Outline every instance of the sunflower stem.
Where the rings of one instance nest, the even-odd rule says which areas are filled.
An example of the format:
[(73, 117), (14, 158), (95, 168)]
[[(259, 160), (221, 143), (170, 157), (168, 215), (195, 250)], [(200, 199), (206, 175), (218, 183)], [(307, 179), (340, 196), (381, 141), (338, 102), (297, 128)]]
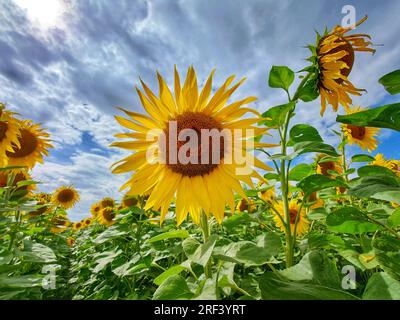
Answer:
[[(203, 243), (206, 243), (208, 240), (210, 236), (210, 229), (207, 215), (203, 212), (202, 212), (200, 220), (200, 226), (202, 231), (203, 239)], [(207, 278), (212, 278), (212, 272), (211, 274), (212, 268), (212, 264), (211, 258), (210, 258), (204, 267), (204, 272)]]

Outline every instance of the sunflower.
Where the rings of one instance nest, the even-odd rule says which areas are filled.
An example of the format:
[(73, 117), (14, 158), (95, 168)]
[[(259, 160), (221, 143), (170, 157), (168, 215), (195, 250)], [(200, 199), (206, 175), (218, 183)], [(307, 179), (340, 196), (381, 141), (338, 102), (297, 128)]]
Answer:
[(316, 163), (316, 171), (317, 173), (328, 177), (332, 177), (333, 176), (333, 172), (337, 172), (335, 173), (340, 174), (343, 172), (341, 165), (340, 160), (337, 160), (324, 154), (320, 154), (317, 156)]
[(31, 184), (23, 186), (16, 188), (17, 187), (17, 186), (19, 182), (28, 181), (32, 180), (32, 178), (28, 172), (24, 170), (16, 169), (18, 170), (6, 171), (0, 171), (0, 188), (6, 187), (10, 182), (12, 187), (13, 187), (17, 189), (14, 191), (19, 191), (19, 190), (23, 191), (30, 192), (36, 188), (36, 184)]
[(107, 197), (103, 198), (100, 202), (101, 208), (106, 208), (108, 207), (113, 208), (115, 205), (115, 200), (109, 197)]
[(391, 167), (389, 161), (386, 160), (383, 154), (379, 153), (373, 158), (375, 158), (374, 161), (371, 162), (370, 165), (386, 167), (386, 168), (391, 169)]
[(114, 217), (115, 219), (115, 214), (114, 209), (110, 207), (107, 207), (102, 209), (101, 210), (98, 217), (99, 221), (99, 223), (106, 226), (110, 226), (115, 223)]
[(392, 170), (396, 175), (400, 176), (400, 161), (398, 160), (390, 160), (388, 161), (389, 169)]
[[(275, 200), (275, 194), (274, 187), (271, 187), (267, 189), (258, 193), (258, 197), (264, 201), (265, 202), (271, 205)], [(259, 183), (259, 187), (262, 187), (263, 185), (263, 183)]]
[[(160, 224), (164, 220), (172, 200), (176, 199), (176, 217), (178, 225), (182, 223), (189, 213), (195, 223), (199, 223), (202, 209), (207, 216), (213, 215), (220, 224), (223, 220), (226, 205), (230, 206), (231, 212), (235, 210), (234, 191), (246, 198), (240, 180), (254, 188), (251, 177), (263, 179), (253, 167), (259, 167), (266, 170), (273, 170), (251, 154), (243, 146), (243, 135), (247, 139), (266, 133), (267, 129), (254, 126), (260, 119), (260, 115), (254, 110), (240, 107), (257, 99), (251, 97), (226, 105), (228, 99), (245, 79), (230, 87), (235, 77), (229, 77), (221, 87), (211, 97), (214, 70), (199, 93), (197, 79), (194, 68), (190, 66), (182, 87), (176, 67), (174, 75), (174, 96), (171, 92), (161, 75), (157, 74), (159, 82), (159, 94), (158, 98), (142, 81), (144, 93), (137, 87), (138, 95), (148, 115), (141, 114), (121, 109), (128, 115), (130, 119), (116, 116), (117, 122), (134, 132), (115, 135), (119, 138), (133, 138), (133, 141), (114, 142), (113, 146), (133, 151), (133, 153), (115, 164), (113, 173), (133, 172), (132, 178), (121, 189), (129, 188), (128, 195), (149, 195), (145, 209), (160, 210)], [(181, 136), (188, 132), (194, 133), (199, 143), (189, 151)], [(229, 149), (243, 154), (249, 161), (239, 165), (236, 157), (225, 157)], [(231, 139), (234, 149), (224, 138), (238, 131), (242, 134), (240, 138)], [(256, 117), (239, 120), (247, 112), (255, 113)], [(268, 144), (255, 142), (254, 148), (272, 146)], [(209, 135), (204, 140), (204, 131), (215, 137), (210, 144)], [(190, 161), (182, 160), (181, 154), (190, 155)]]
[(19, 138), (20, 134), (19, 127), (19, 121), (14, 118), (14, 113), (7, 111), (2, 110), (0, 117), (0, 167), (5, 167), (8, 163), (8, 158), (6, 155), (7, 152), (13, 152), (13, 147), (20, 147)]
[(87, 218), (83, 220), (82, 223), (84, 227), (86, 227), (90, 226), (93, 220), (91, 218)]
[(100, 203), (96, 203), (92, 205), (90, 210), (93, 218), (96, 218), (97, 217), (99, 213), (102, 208)]
[[(316, 61), (318, 72), (318, 86), (321, 98), (321, 116), (323, 115), (328, 104), (332, 106), (334, 111), (338, 111), (339, 104), (348, 107), (352, 102), (350, 95), (360, 96), (364, 89), (357, 89), (348, 79), (354, 64), (356, 51), (363, 51), (375, 53), (375, 50), (371, 48), (370, 36), (366, 34), (359, 34), (345, 35), (353, 28), (345, 28), (337, 25), (333, 30), (325, 32), (322, 36), (318, 34), (316, 46), (309, 46), (314, 55), (311, 59)], [(364, 22), (368, 17), (365, 17), (355, 25), (358, 26)]]
[[(296, 231), (296, 235), (299, 236), (305, 234), (309, 226), (309, 222), (306, 217), (305, 207), (302, 208), (301, 212), (299, 212), (300, 208), (297, 200), (293, 199), (289, 203), (290, 223), (291, 233), (294, 234), (295, 229), (296, 219), (298, 220), (297, 225)], [(275, 211), (274, 214), (274, 219), (277, 226), (284, 232), (287, 231), (283, 222), (284, 221), (286, 224), (286, 218), (284, 212), (284, 205), (283, 201), (279, 201), (275, 208), (280, 214), (283, 219), (283, 221), (281, 219)]]
[(43, 163), (43, 155), (48, 155), (48, 149), (52, 147), (48, 138), (49, 134), (43, 131), (39, 124), (34, 124), (28, 120), (19, 121), (19, 130), (20, 134), (18, 138), (18, 143), (13, 144), (12, 151), (6, 151), (6, 155), (8, 158), (8, 166), (25, 166), (30, 169), (33, 168), (36, 162)]
[(257, 206), (255, 205), (253, 200), (249, 199), (250, 200), (246, 200), (245, 198), (242, 198), (238, 203), (236, 207), (236, 210), (240, 212), (249, 211), (247, 212), (252, 213), (256, 211), (257, 210)]
[(76, 222), (72, 224), (73, 230), (77, 231), (83, 228), (82, 222)]
[(56, 233), (64, 232), (70, 224), (70, 222), (66, 216), (62, 215), (57, 215), (57, 216), (51, 219), (50, 222), (51, 228), (51, 232)]
[(29, 212), (29, 216), (33, 217), (40, 216), (50, 211), (51, 205), (50, 207), (51, 201), (51, 195), (50, 195), (46, 193), (37, 193), (39, 194), (35, 194), (33, 198), (36, 200), (36, 205), (40, 207), (33, 211)]
[(137, 205), (138, 201), (137, 197), (132, 196), (128, 195), (124, 195), (124, 196), (122, 200), (122, 207), (125, 208), (130, 208)]
[(63, 186), (58, 189), (57, 189), (53, 195), (53, 197), (52, 201), (54, 205), (62, 207), (64, 209), (69, 209), (73, 207), (80, 199), (80, 197), (77, 191), (71, 186)]
[(310, 209), (315, 209), (320, 208), (324, 206), (324, 201), (320, 198), (318, 197), (317, 192), (313, 192), (306, 201), (310, 204)]
[[(344, 134), (347, 138), (350, 145), (356, 144), (360, 146), (363, 151), (366, 149), (371, 152), (377, 148), (377, 141), (375, 136), (379, 133), (380, 129), (379, 128), (365, 127), (361, 127), (347, 124), (343, 124), (342, 126)], [(365, 110), (360, 107), (356, 107), (350, 108), (346, 108), (346, 114), (350, 114), (358, 112)]]
[(71, 237), (70, 236), (67, 240), (67, 245), (71, 247), (75, 243), (75, 239)]

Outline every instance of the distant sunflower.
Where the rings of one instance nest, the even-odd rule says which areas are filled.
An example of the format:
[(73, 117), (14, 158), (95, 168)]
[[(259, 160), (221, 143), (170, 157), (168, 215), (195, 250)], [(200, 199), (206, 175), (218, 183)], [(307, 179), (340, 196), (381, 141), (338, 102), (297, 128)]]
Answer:
[(332, 174), (335, 172), (340, 175), (343, 171), (340, 162), (340, 160), (337, 160), (324, 154), (319, 154), (317, 157), (316, 162), (317, 168), (316, 166), (316, 171), (317, 173), (328, 177), (332, 177)]
[[(274, 187), (271, 187), (267, 189), (258, 193), (258, 197), (264, 201), (265, 202), (271, 205), (275, 200), (276, 196), (275, 194)], [(262, 184), (259, 184), (259, 187), (262, 187)]]
[[(338, 111), (339, 104), (348, 107), (353, 102), (349, 95), (355, 95), (360, 96), (361, 92), (366, 90), (356, 88), (348, 79), (354, 64), (356, 51), (363, 51), (375, 53), (375, 49), (369, 48), (372, 44), (370, 35), (365, 34), (360, 34), (344, 35), (353, 29), (349, 27), (345, 28), (337, 25), (331, 32), (326, 31), (322, 36), (318, 34), (316, 47), (312, 47), (317, 58), (319, 70), (318, 86), (321, 98), (321, 115), (323, 115), (328, 104), (332, 106), (334, 111)], [(367, 18), (367, 16), (356, 24), (357, 27), (364, 22)]]
[(29, 212), (29, 216), (34, 217), (42, 215), (50, 211), (51, 197), (52, 196), (50, 196), (50, 200), (48, 196), (50, 195), (43, 193), (40, 193), (33, 196), (34, 200), (36, 200), (36, 205), (40, 207), (33, 211)]
[[(356, 126), (347, 124), (343, 124), (342, 126), (344, 134), (347, 138), (350, 145), (356, 144), (360, 146), (362, 150), (368, 150), (368, 152), (371, 152), (377, 148), (378, 143), (376, 137), (380, 130), (379, 128), (365, 127)], [(353, 108), (346, 108), (346, 114), (350, 114), (358, 112), (365, 110), (360, 107), (355, 107)]]
[(102, 209), (101, 204), (97, 203), (96, 203), (92, 205), (90, 210), (93, 218), (96, 218), (98, 215), (101, 209)]
[(110, 207), (107, 207), (102, 209), (101, 210), (98, 217), (98, 219), (99, 223), (106, 226), (110, 226), (115, 223), (114, 217), (115, 219), (115, 214), (114, 209)]
[(34, 124), (31, 121), (25, 120), (19, 122), (19, 130), (20, 134), (18, 140), (18, 142), (13, 145), (12, 151), (6, 151), (6, 155), (8, 158), (8, 166), (24, 166), (30, 169), (34, 167), (37, 162), (43, 163), (43, 155), (48, 155), (48, 149), (52, 147), (48, 138), (49, 134), (45, 132), (38, 124)]
[(67, 240), (67, 245), (71, 247), (75, 243), (75, 239), (71, 237), (70, 236)]
[(236, 207), (236, 210), (240, 212), (249, 211), (247, 212), (252, 213), (256, 211), (257, 210), (257, 206), (255, 205), (253, 200), (249, 199), (250, 200), (246, 200), (245, 198), (242, 198), (238, 203)]
[(137, 197), (132, 196), (128, 195), (124, 195), (124, 196), (122, 200), (122, 207), (125, 208), (130, 208), (137, 205), (138, 201)]
[(317, 192), (313, 192), (309, 197), (307, 200), (308, 203), (311, 204), (310, 207), (311, 209), (315, 209), (320, 208), (324, 206), (324, 201), (320, 198), (318, 196)]
[(8, 158), (6, 155), (7, 152), (13, 152), (13, 147), (20, 147), (19, 138), (20, 134), (19, 127), (19, 121), (14, 118), (14, 113), (0, 109), (1, 114), (0, 117), (0, 167), (5, 167), (8, 163)]
[[(296, 218), (298, 221), (296, 231), (296, 236), (300, 236), (306, 233), (309, 227), (309, 222), (306, 217), (306, 214), (304, 206), (299, 213), (300, 207), (297, 200), (293, 199), (289, 201), (290, 224), (291, 232), (293, 235), (295, 230)], [(279, 201), (279, 202), (275, 207), (282, 217), (284, 222), (286, 223), (286, 218), (284, 212), (284, 205), (283, 201)], [(286, 231), (285, 225), (279, 217), (274, 211), (274, 219), (277, 226), (284, 232)]]
[[(240, 107), (257, 99), (250, 97), (227, 105), (228, 100), (244, 79), (230, 87), (235, 77), (229, 77), (225, 82), (213, 95), (212, 72), (201, 91), (199, 91), (197, 78), (194, 68), (190, 67), (183, 85), (181, 87), (180, 76), (175, 68), (174, 95), (170, 90), (161, 75), (157, 73), (160, 93), (158, 97), (142, 82), (145, 94), (137, 87), (138, 95), (148, 115), (123, 110), (131, 119), (116, 116), (117, 122), (134, 132), (115, 135), (119, 138), (136, 139), (132, 141), (114, 142), (112, 146), (128, 149), (134, 153), (114, 164), (113, 173), (133, 172), (132, 177), (121, 189), (129, 188), (128, 195), (149, 195), (145, 209), (160, 210), (160, 224), (164, 219), (172, 201), (176, 198), (176, 219), (179, 226), (189, 214), (194, 222), (199, 224), (202, 210), (208, 215), (212, 214), (220, 224), (223, 220), (226, 205), (230, 206), (231, 212), (235, 210), (234, 191), (245, 198), (245, 196), (240, 180), (253, 187), (252, 177), (263, 179), (253, 167), (258, 167), (268, 171), (272, 169), (250, 154), (244, 147), (234, 149), (243, 153), (255, 164), (250, 166), (251, 161), (240, 165), (235, 157), (228, 163), (224, 163), (226, 152), (230, 147), (221, 136), (228, 131), (233, 136), (234, 129), (241, 131), (243, 137), (252, 129), (254, 137), (266, 133), (267, 129), (254, 126), (260, 121), (260, 115), (252, 109)], [(217, 133), (220, 137), (215, 145), (199, 143), (197, 151), (189, 152), (191, 157), (197, 157), (196, 161), (186, 163), (177, 157), (184, 149), (185, 144), (176, 139), (188, 129), (194, 130), (200, 142), (202, 130)], [(252, 118), (240, 119), (247, 111), (257, 115)], [(268, 147), (272, 145), (255, 142), (254, 147)], [(246, 168), (247, 174), (238, 174), (237, 168)], [(243, 139), (235, 140), (235, 145), (244, 146)], [(147, 160), (148, 150), (153, 154), (152, 161)], [(217, 151), (219, 156), (218, 161), (211, 161)], [(176, 131), (170, 139), (170, 134), (176, 124)], [(150, 142), (146, 134), (151, 135), (154, 139)], [(246, 139), (252, 138), (247, 134)], [(166, 149), (162, 148), (164, 142)]]
[(70, 223), (69, 219), (65, 216), (61, 215), (57, 215), (57, 216), (53, 218), (50, 220), (51, 228), (51, 232), (56, 233), (60, 233), (65, 231), (70, 224)]
[(71, 186), (63, 186), (58, 189), (57, 189), (53, 195), (53, 197), (52, 201), (54, 205), (59, 206), (65, 209), (69, 209), (73, 207), (80, 199), (80, 197), (77, 191)]
[(103, 198), (100, 202), (101, 208), (106, 208), (108, 207), (113, 208), (115, 205), (115, 200), (109, 197), (107, 197)]
[(82, 223), (84, 227), (87, 227), (91, 225), (93, 220), (91, 218), (87, 218), (83, 220)]
[(388, 161), (389, 169), (391, 169), (396, 175), (400, 176), (400, 161), (398, 160), (390, 160)]
[(73, 230), (77, 231), (81, 229), (82, 229), (83, 225), (82, 222), (76, 222), (72, 224)]
[(375, 160), (370, 163), (370, 165), (386, 167), (386, 168), (390, 169), (390, 165), (389, 161), (386, 160), (383, 154), (379, 153), (374, 156)]

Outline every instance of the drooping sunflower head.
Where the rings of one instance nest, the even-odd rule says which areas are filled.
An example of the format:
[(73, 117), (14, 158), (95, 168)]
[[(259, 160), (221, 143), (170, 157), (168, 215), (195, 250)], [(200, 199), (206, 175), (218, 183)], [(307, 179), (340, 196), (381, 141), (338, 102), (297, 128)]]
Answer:
[[(271, 187), (267, 189), (259, 192), (258, 195), (259, 198), (270, 205), (275, 201), (276, 197), (274, 187)], [(264, 184), (263, 182), (260, 182), (258, 186), (262, 188), (263, 188)]]
[(318, 196), (317, 192), (313, 192), (307, 199), (305, 199), (307, 203), (311, 209), (315, 209), (320, 208), (324, 206), (324, 201)]
[[(298, 237), (306, 233), (309, 227), (309, 222), (306, 216), (306, 212), (304, 206), (301, 209), (299, 204), (296, 199), (292, 199), (289, 203), (290, 221), (290, 227), (292, 236), (295, 232)], [(279, 201), (275, 208), (280, 213), (281, 219), (276, 212), (273, 212), (276, 225), (284, 232), (286, 232), (286, 226), (285, 228), (286, 221), (286, 217), (284, 213), (284, 205), (283, 201)], [(297, 222), (297, 228), (296, 225), (296, 220)]]
[(90, 212), (91, 210), (92, 217), (95, 218), (97, 217), (99, 213), (102, 208), (101, 204), (99, 203), (94, 203), (91, 207)]
[(73, 207), (80, 199), (80, 197), (76, 189), (71, 186), (63, 186), (58, 189), (57, 189), (53, 195), (53, 197), (52, 201), (54, 205), (59, 206), (65, 209), (69, 209)]
[(341, 174), (343, 171), (340, 160), (328, 156), (324, 154), (319, 154), (316, 159), (316, 172), (327, 177), (331, 177), (338, 174)]
[(115, 223), (115, 221), (114, 219), (116, 215), (115, 216), (114, 208), (108, 207), (106, 207), (102, 209), (101, 210), (98, 217), (98, 219), (99, 223), (106, 226), (110, 226)]
[[(336, 113), (340, 105), (347, 107), (353, 102), (349, 95), (355, 95), (360, 96), (364, 89), (358, 89), (352, 84), (348, 78), (352, 70), (354, 64), (356, 51), (370, 52), (374, 53), (376, 50), (371, 48), (371, 37), (366, 34), (354, 34), (346, 35), (353, 28), (345, 28), (338, 25), (329, 32), (327, 30), (323, 35), (317, 34), (316, 46), (310, 46), (310, 49), (313, 53), (313, 57), (310, 58), (315, 64), (318, 71), (318, 86), (321, 98), (321, 117), (326, 109), (327, 105), (331, 105)], [(358, 26), (364, 22), (368, 17), (365, 17), (355, 25)]]
[(74, 224), (73, 222), (72, 228), (73, 226), (73, 230), (77, 231), (83, 228), (83, 226), (82, 222), (75, 222)]
[[(368, 150), (368, 152), (371, 152), (377, 148), (378, 144), (376, 137), (380, 130), (379, 128), (365, 127), (356, 126), (347, 124), (342, 125), (343, 132), (347, 139), (350, 145), (356, 144), (361, 147), (362, 150)], [(346, 114), (350, 114), (366, 110), (360, 107), (350, 107), (346, 109)]]
[(138, 201), (137, 197), (132, 196), (125, 194), (122, 200), (122, 207), (125, 208), (130, 208), (137, 205)]
[[(248, 151), (258, 147), (267, 147), (271, 145), (256, 142), (250, 138), (264, 134), (267, 130), (255, 126), (260, 119), (257, 111), (242, 106), (256, 100), (253, 96), (227, 104), (230, 97), (244, 80), (231, 86), (235, 76), (230, 76), (212, 96), (212, 85), (213, 71), (200, 91), (194, 67), (190, 67), (182, 86), (179, 75), (175, 67), (173, 94), (160, 74), (157, 74), (159, 83), (159, 93), (157, 97), (142, 81), (143, 91), (137, 88), (138, 94), (147, 115), (124, 110), (129, 119), (117, 116), (116, 121), (133, 132), (119, 134), (115, 136), (132, 140), (112, 143), (113, 146), (131, 150), (132, 154), (118, 162), (114, 166), (113, 173), (133, 172), (132, 177), (121, 189), (129, 188), (128, 195), (149, 195), (145, 209), (160, 210), (160, 223), (162, 223), (173, 199), (176, 199), (176, 218), (178, 224), (182, 223), (189, 213), (195, 223), (199, 223), (202, 210), (208, 215), (212, 214), (220, 224), (223, 220), (226, 204), (233, 211), (235, 207), (234, 191), (245, 197), (240, 181), (253, 187), (252, 176), (263, 180), (254, 168), (259, 167), (265, 170), (272, 170)], [(247, 112), (255, 114), (252, 118), (240, 119)], [(254, 142), (250, 148), (246, 143)], [(239, 158), (248, 160), (240, 163)]]
[(66, 216), (62, 215), (58, 215), (56, 216), (50, 220), (51, 232), (56, 233), (64, 232), (70, 224), (70, 222), (68, 218)]
[(33, 180), (29, 173), (25, 170), (22, 170), (18, 169), (16, 170), (12, 170), (0, 171), (0, 188), (3, 188), (7, 186), (11, 186), (17, 189), (15, 190), (18, 191), (25, 191), (29, 193), (36, 188), (36, 184), (31, 184), (25, 185), (18, 187), (18, 183), (25, 181), (29, 181)]
[(0, 167), (5, 167), (8, 163), (8, 156), (5, 154), (8, 152), (13, 152), (13, 147), (20, 147), (19, 139), (20, 135), (19, 126), (19, 121), (14, 117), (14, 113), (8, 111), (2, 110), (0, 117)]
[(115, 205), (115, 200), (109, 197), (107, 197), (103, 198), (100, 202), (101, 208), (109, 208), (107, 207), (113, 208)]
[(19, 132), (18, 143), (13, 144), (12, 151), (7, 151), (6, 154), (9, 166), (24, 166), (30, 169), (34, 167), (37, 162), (43, 163), (43, 155), (48, 155), (48, 149), (52, 147), (48, 138), (49, 134), (44, 131), (38, 124), (34, 124), (30, 121), (24, 120), (19, 122)]

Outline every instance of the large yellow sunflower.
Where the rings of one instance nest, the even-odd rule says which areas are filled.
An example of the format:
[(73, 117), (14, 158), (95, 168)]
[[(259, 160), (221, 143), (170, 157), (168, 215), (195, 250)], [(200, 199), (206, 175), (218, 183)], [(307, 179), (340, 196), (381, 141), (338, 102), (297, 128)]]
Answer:
[(100, 203), (96, 203), (92, 205), (90, 210), (93, 218), (96, 218), (97, 217), (99, 213), (102, 208)]
[[(360, 96), (363, 89), (358, 89), (349, 81), (348, 77), (354, 64), (355, 56), (356, 51), (376, 52), (371, 47), (370, 36), (366, 34), (360, 34), (344, 35), (353, 29), (336, 26), (332, 31), (326, 33), (322, 36), (318, 35), (316, 49), (316, 53), (319, 69), (319, 76), (318, 83), (321, 99), (321, 116), (325, 112), (327, 104), (332, 105), (334, 112), (338, 111), (339, 104), (348, 107), (353, 102), (349, 95), (355, 95)], [(356, 24), (357, 27), (367, 19), (366, 17)]]
[[(361, 127), (347, 124), (343, 124), (342, 126), (344, 134), (347, 138), (350, 145), (356, 144), (360, 146), (362, 150), (368, 150), (368, 152), (371, 152), (377, 148), (378, 143), (376, 137), (380, 130), (379, 128), (365, 127)], [(358, 112), (365, 110), (360, 107), (356, 107), (350, 108), (346, 108), (346, 114), (350, 114)]]
[(328, 177), (332, 177), (334, 173), (335, 172), (340, 175), (343, 171), (342, 169), (340, 160), (337, 160), (324, 154), (319, 154), (317, 157), (316, 162), (317, 168), (316, 166), (316, 171), (317, 173)]
[(71, 186), (62, 186), (54, 192), (52, 201), (54, 205), (59, 206), (65, 209), (69, 209), (73, 207), (80, 199), (80, 197), (77, 191)]
[(99, 223), (106, 226), (110, 226), (115, 223), (114, 217), (115, 219), (115, 214), (114, 209), (110, 207), (106, 207), (106, 208), (101, 209), (100, 214), (99, 212), (98, 219)]
[(19, 120), (15, 119), (12, 112), (6, 111), (0, 108), (0, 163), (0, 167), (5, 167), (8, 163), (8, 158), (5, 152), (13, 152), (13, 147), (20, 147), (19, 138), (20, 134), (19, 127)]
[(43, 155), (48, 155), (48, 149), (52, 147), (48, 138), (49, 134), (44, 131), (38, 124), (34, 124), (28, 120), (19, 121), (19, 129), (20, 135), (18, 139), (18, 143), (13, 144), (12, 151), (6, 151), (6, 155), (8, 158), (8, 166), (24, 166), (30, 169), (35, 166), (36, 162), (43, 163)]
[[(309, 222), (306, 217), (306, 212), (304, 206), (299, 213), (300, 207), (297, 200), (293, 199), (289, 201), (290, 223), (291, 233), (294, 234), (295, 230), (296, 220), (297, 218), (297, 222), (296, 235), (300, 236), (306, 233), (309, 227)], [(277, 226), (284, 232), (286, 232), (286, 228), (283, 222), (284, 221), (286, 224), (286, 218), (284, 212), (284, 205), (283, 201), (279, 201), (275, 208), (280, 214), (283, 219), (282, 221), (278, 215), (274, 211), (274, 219)]]
[[(272, 169), (247, 152), (243, 144), (244, 138), (248, 139), (266, 133), (267, 130), (254, 126), (259, 120), (259, 114), (253, 110), (242, 106), (256, 100), (253, 96), (226, 105), (228, 100), (244, 79), (230, 87), (235, 77), (229, 77), (221, 87), (212, 96), (212, 72), (201, 91), (199, 91), (194, 68), (190, 67), (182, 87), (179, 75), (175, 67), (174, 95), (169, 89), (161, 75), (157, 74), (159, 83), (159, 94), (158, 98), (142, 81), (144, 92), (137, 88), (138, 95), (148, 115), (123, 110), (131, 119), (116, 116), (117, 121), (124, 127), (134, 131), (116, 135), (119, 138), (135, 139), (111, 144), (131, 151), (134, 153), (114, 164), (113, 173), (133, 172), (132, 177), (121, 189), (129, 188), (128, 195), (149, 195), (145, 209), (160, 210), (160, 223), (162, 223), (174, 197), (176, 198), (176, 217), (178, 226), (184, 221), (189, 213), (195, 223), (199, 223), (202, 210), (208, 215), (212, 214), (220, 224), (223, 220), (226, 204), (233, 213), (235, 206), (234, 191), (245, 197), (240, 180), (254, 188), (251, 177), (263, 179), (253, 168), (258, 167), (268, 171)], [(187, 141), (181, 138), (187, 131), (194, 132), (199, 142), (193, 149), (188, 150)], [(204, 130), (215, 134), (212, 143), (207, 138), (202, 141)], [(255, 113), (256, 117), (244, 119), (239, 119), (248, 112)], [(247, 158), (244, 164), (239, 164), (237, 153)], [(268, 147), (272, 145), (255, 142), (253, 147)], [(232, 149), (236, 152), (232, 158), (224, 157)], [(180, 155), (190, 156), (190, 161), (183, 161)], [(239, 138), (233, 134), (235, 129), (243, 135)], [(230, 135), (235, 137), (229, 141), (223, 137)]]

